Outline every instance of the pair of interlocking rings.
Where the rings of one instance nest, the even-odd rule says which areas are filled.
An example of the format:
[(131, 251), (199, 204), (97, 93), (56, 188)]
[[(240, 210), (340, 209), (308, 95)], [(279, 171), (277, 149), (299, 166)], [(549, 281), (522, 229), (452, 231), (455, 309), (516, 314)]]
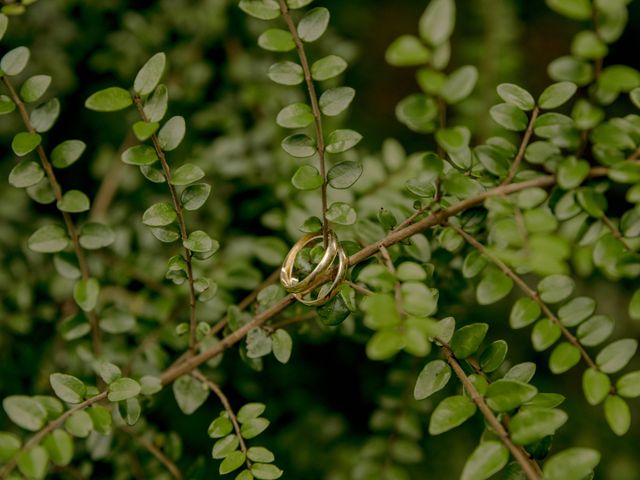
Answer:
[[(281, 268), (280, 277), (281, 283), (288, 292), (293, 294), (296, 299), (305, 305), (318, 306), (325, 304), (339, 292), (339, 288), (346, 276), (348, 268), (348, 258), (333, 231), (329, 230), (327, 234), (327, 244), (323, 256), (312, 272), (302, 279), (295, 277), (293, 272), (296, 260), (300, 252), (307, 246), (323, 237), (323, 233), (313, 233), (305, 235), (294, 245), (287, 255)], [(316, 284), (319, 279), (328, 272), (334, 276), (323, 284), (316, 298), (305, 298), (321, 285)], [(337, 269), (333, 268), (337, 256)], [(330, 280), (330, 286), (326, 288)]]

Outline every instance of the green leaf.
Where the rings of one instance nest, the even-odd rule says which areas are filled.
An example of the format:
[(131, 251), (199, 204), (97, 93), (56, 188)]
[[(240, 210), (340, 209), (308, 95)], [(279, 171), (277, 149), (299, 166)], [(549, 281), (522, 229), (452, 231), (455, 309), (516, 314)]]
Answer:
[(44, 104), (39, 106), (30, 113), (30, 121), (35, 131), (41, 133), (46, 132), (51, 129), (58, 117), (60, 112), (60, 103), (58, 99), (54, 98)]
[(467, 325), (457, 330), (454, 334), (450, 342), (451, 348), (456, 358), (460, 359), (464, 359), (474, 354), (478, 349), (485, 337), (488, 330), (488, 325), (484, 323), (475, 323), (473, 324)]
[(325, 32), (328, 26), (330, 18), (330, 14), (329, 10), (323, 7), (319, 7), (308, 11), (304, 17), (300, 21), (297, 28), (300, 39), (306, 42), (313, 42), (319, 39)]
[(12, 433), (6, 432), (0, 432), (0, 462), (5, 463), (13, 459), (20, 450), (22, 443), (20, 439)]
[(35, 102), (43, 96), (51, 82), (51, 77), (47, 75), (37, 75), (32, 77), (31, 77), (24, 82), (20, 89), (20, 97), (27, 103)]
[(85, 107), (91, 110), (105, 112), (119, 111), (133, 104), (132, 98), (129, 92), (119, 87), (109, 87), (93, 94), (85, 101)]
[(125, 400), (136, 397), (141, 392), (141, 387), (139, 383), (131, 378), (121, 377), (109, 384), (108, 391), (108, 399), (112, 402), (116, 402)]
[(440, 129), (436, 132), (436, 140), (440, 146), (450, 153), (459, 151), (467, 147), (470, 139), (470, 133), (468, 129), (464, 127), (455, 127)]
[(306, 158), (314, 155), (317, 151), (315, 140), (305, 134), (295, 134), (285, 138), (281, 144), (283, 149), (290, 155), (297, 158)]
[(291, 9), (297, 9), (302, 8), (306, 6), (311, 3), (312, 3), (313, 0), (286, 0), (287, 6)]
[(356, 146), (362, 139), (362, 135), (353, 130), (345, 129), (339, 129), (332, 132), (328, 135), (326, 148), (324, 149), (329, 153), (335, 154), (344, 152)]
[(434, 410), (429, 423), (429, 433), (432, 435), (437, 435), (450, 430), (460, 425), (473, 416), (476, 411), (476, 406), (468, 397), (457, 395), (446, 398), (440, 402)]
[(476, 289), (476, 298), (479, 304), (484, 305), (488, 305), (497, 302), (509, 294), (513, 287), (513, 280), (500, 271), (491, 269), (485, 274)]
[(344, 161), (335, 165), (328, 171), (327, 176), (328, 184), (335, 189), (347, 189), (354, 185), (363, 173), (363, 168), (361, 162), (351, 161)]
[(557, 429), (566, 423), (568, 416), (565, 412), (557, 409), (551, 409), (536, 407), (530, 407), (520, 410), (509, 422), (509, 430), (512, 440), (519, 445), (529, 445), (539, 441), (549, 435), (553, 435)]
[(509, 451), (503, 444), (498, 441), (485, 441), (480, 444), (472, 453), (467, 460), (460, 478), (462, 480), (483, 480), (487, 479), (504, 468), (509, 459)]
[(86, 386), (82, 381), (75, 377), (70, 375), (58, 373), (50, 374), (49, 381), (57, 397), (66, 402), (72, 404), (77, 404), (83, 402), (86, 392)]
[(578, 33), (574, 36), (571, 47), (571, 53), (576, 56), (589, 60), (595, 60), (600, 59), (606, 56), (608, 52), (608, 48), (605, 42), (601, 40), (597, 33), (593, 31), (587, 30)]
[(526, 114), (516, 106), (509, 103), (501, 103), (490, 108), (490, 115), (494, 121), (505, 129), (518, 132), (526, 130), (528, 123), (528, 119)]
[(0, 14), (0, 40), (2, 39), (7, 29), (8, 25), (8, 18), (5, 14), (1, 13)]
[(638, 341), (634, 339), (622, 339), (612, 343), (601, 350), (596, 358), (596, 363), (602, 372), (610, 374), (615, 373), (624, 368), (634, 356), (638, 347)]
[(591, 5), (589, 0), (545, 0), (549, 8), (562, 15), (575, 20), (586, 20), (590, 19), (592, 14)]
[(146, 210), (143, 215), (142, 220), (143, 223), (148, 226), (155, 227), (166, 226), (172, 223), (177, 219), (177, 215), (172, 205), (168, 202), (161, 202), (153, 205)]
[(153, 92), (157, 86), (164, 72), (166, 64), (166, 56), (162, 51), (152, 56), (139, 71), (136, 76), (134, 82), (134, 92), (140, 96), (146, 96)]
[(220, 465), (219, 469), (219, 473), (222, 475), (227, 474), (238, 469), (245, 463), (246, 457), (244, 453), (240, 451), (234, 451), (224, 458)]
[(557, 182), (560, 187), (566, 190), (570, 190), (579, 186), (587, 177), (590, 171), (590, 164), (584, 160), (578, 160), (575, 156), (571, 156), (564, 159), (559, 166), (557, 172)]
[(240, 408), (237, 413), (237, 418), (240, 423), (245, 423), (257, 418), (266, 410), (266, 406), (262, 403), (249, 403)]
[(280, 478), (284, 472), (273, 464), (256, 463), (251, 466), (251, 472), (256, 479), (263, 480), (274, 480)]
[(456, 10), (454, 0), (432, 0), (424, 12), (419, 21), (419, 33), (422, 38), (431, 45), (436, 46), (440, 45), (447, 41), (451, 36), (453, 32), (455, 24)]
[(211, 238), (205, 231), (197, 230), (190, 233), (186, 241), (183, 242), (183, 246), (193, 252), (200, 253), (215, 253), (219, 248), (219, 243)]
[(412, 35), (402, 35), (392, 42), (387, 49), (385, 55), (386, 62), (391, 65), (400, 67), (407, 66), (412, 66), (423, 65), (427, 63), (431, 57), (431, 51), (424, 45), (420, 39)]
[(324, 182), (323, 178), (315, 167), (308, 165), (303, 165), (297, 169), (292, 178), (291, 181), (294, 187), (300, 190), (306, 191), (307, 190), (314, 190), (320, 188)]
[(567, 81), (554, 84), (546, 88), (539, 97), (538, 103), (541, 109), (554, 109), (566, 103), (577, 91), (577, 85)]
[(484, 372), (489, 373), (498, 369), (503, 363), (508, 351), (508, 344), (503, 340), (498, 340), (493, 342), (486, 348), (485, 348), (480, 357), (480, 366)]
[(193, 164), (188, 163), (183, 165), (178, 168), (172, 173), (171, 182), (172, 185), (179, 186), (189, 185), (202, 179), (205, 175), (204, 171), (198, 166)]
[(434, 131), (436, 127), (436, 121), (438, 113), (436, 103), (433, 98), (427, 96), (422, 94), (412, 94), (400, 101), (396, 107), (395, 113), (398, 120), (412, 130), (421, 133), (430, 133)]
[(89, 414), (85, 410), (81, 410), (74, 413), (64, 422), (64, 426), (67, 431), (68, 432), (75, 437), (81, 438), (85, 438), (93, 431), (93, 423)]
[(12, 149), (17, 156), (24, 156), (36, 149), (41, 143), (41, 136), (35, 133), (25, 132), (20, 132), (14, 136), (11, 145)]
[(564, 56), (558, 58), (550, 63), (548, 69), (549, 76), (556, 81), (570, 81), (580, 86), (584, 86), (590, 83), (594, 77), (594, 71), (592, 65), (586, 61), (572, 56)]
[(555, 374), (564, 373), (580, 362), (581, 356), (579, 349), (567, 342), (563, 342), (555, 347), (549, 359), (549, 366), (551, 371)]
[(39, 164), (29, 160), (22, 160), (12, 169), (9, 175), (9, 183), (16, 188), (26, 188), (38, 184), (43, 179), (45, 174), (44, 171)]
[(5, 95), (0, 95), (0, 115), (4, 115), (10, 113), (14, 111), (16, 107), (15, 103), (13, 102), (11, 98)]
[(512, 328), (517, 329), (526, 327), (537, 320), (541, 312), (541, 307), (533, 300), (526, 297), (522, 297), (515, 302), (512, 308), (509, 321)]
[(53, 165), (57, 168), (65, 168), (75, 163), (86, 149), (86, 144), (79, 140), (67, 140), (56, 146), (51, 153), (51, 158)]
[(233, 452), (236, 451), (239, 445), (239, 439), (235, 434), (231, 434), (217, 441), (214, 445), (212, 449), (212, 458), (216, 459), (220, 459), (224, 458)]
[(317, 81), (324, 81), (336, 77), (345, 71), (347, 67), (347, 62), (342, 58), (336, 55), (330, 55), (320, 59), (312, 64), (311, 68), (312, 78)]
[(447, 80), (442, 87), (440, 93), (446, 102), (450, 104), (454, 104), (459, 102), (469, 96), (473, 90), (477, 82), (478, 76), (478, 71), (476, 67), (467, 65), (462, 67), (451, 73)]
[(416, 382), (413, 393), (416, 400), (422, 400), (443, 389), (447, 384), (451, 376), (451, 368), (442, 360), (434, 360), (425, 365), (425, 366), (420, 373)]
[(291, 355), (293, 343), (291, 337), (287, 331), (282, 329), (279, 329), (273, 333), (272, 338), (272, 350), (275, 357), (280, 363), (286, 364), (289, 360)]
[(138, 145), (129, 148), (123, 152), (121, 158), (124, 163), (131, 165), (151, 165), (156, 162), (158, 158), (154, 149), (147, 145)]
[(38, 431), (44, 426), (47, 418), (47, 413), (43, 406), (37, 401), (30, 397), (19, 395), (13, 395), (4, 398), (2, 404), (5, 412), (11, 421), (21, 428), (31, 431)]
[(304, 80), (304, 73), (302, 68), (299, 64), (289, 61), (272, 64), (268, 72), (268, 77), (276, 83), (291, 86), (301, 84)]
[(82, 247), (89, 250), (95, 250), (109, 246), (115, 241), (115, 234), (108, 226), (94, 222), (84, 223), (80, 232), (79, 242)]
[(239, 4), (239, 8), (249, 15), (264, 20), (271, 20), (277, 18), (280, 14), (279, 6), (277, 0), (241, 0)]
[(254, 419), (246, 420), (241, 426), (241, 433), (242, 437), (246, 439), (250, 439), (254, 438), (266, 430), (270, 423), (266, 418), (252, 418)]
[(583, 323), (578, 327), (577, 334), (579, 341), (585, 346), (595, 346), (606, 340), (612, 332), (614, 328), (614, 322), (609, 317), (602, 315), (595, 315)]
[(631, 413), (628, 405), (621, 397), (614, 395), (609, 395), (606, 399), (604, 406), (605, 417), (611, 429), (616, 435), (621, 436), (628, 432), (631, 424)]
[(207, 387), (190, 375), (183, 375), (176, 380), (172, 386), (173, 392), (177, 403), (181, 411), (187, 415), (191, 415), (193, 413), (205, 402), (209, 395), (209, 391)]
[(90, 278), (86, 280), (82, 279), (77, 281), (74, 286), (73, 295), (75, 301), (82, 310), (87, 312), (93, 310), (97, 303), (100, 290), (99, 282), (94, 278)]
[(513, 380), (526, 383), (529, 382), (534, 375), (536, 370), (536, 364), (532, 362), (523, 362), (515, 365), (505, 374), (503, 378), (509, 380)]
[(304, 128), (314, 122), (314, 116), (311, 109), (307, 104), (299, 103), (295, 103), (283, 108), (278, 114), (276, 120), (277, 124), (282, 127), (291, 129)]
[(42, 253), (53, 253), (61, 251), (65, 249), (70, 242), (64, 229), (56, 225), (47, 225), (39, 229), (31, 235), (28, 241), (28, 245), (31, 250)]
[(552, 480), (558, 480), (583, 479), (589, 476), (600, 461), (600, 453), (593, 449), (587, 448), (574, 447), (563, 451), (551, 457), (545, 464), (543, 470), (545, 475), (545, 479)]
[(73, 439), (68, 433), (61, 429), (56, 429), (44, 439), (43, 444), (48, 453), (50, 459), (56, 466), (65, 466), (69, 464), (73, 458), (74, 448)]
[(61, 199), (57, 203), (57, 207), (61, 212), (75, 213), (79, 213), (87, 211), (90, 209), (90, 201), (86, 194), (78, 190), (70, 190), (63, 195)]
[(321, 96), (319, 100), (319, 105), (323, 114), (329, 116), (334, 116), (338, 115), (348, 108), (355, 96), (355, 90), (350, 87), (337, 87), (325, 91)]
[(373, 335), (368, 342), (366, 348), (367, 357), (372, 360), (385, 360), (392, 357), (405, 347), (406, 343), (405, 339), (402, 333), (395, 330), (380, 330)]
[(166, 112), (168, 103), (168, 89), (163, 85), (159, 85), (145, 103), (144, 110), (148, 122), (159, 122), (164, 116)]
[(97, 372), (107, 385), (116, 380), (122, 376), (122, 372), (118, 366), (112, 363), (105, 361), (99, 363), (97, 368)]
[(633, 68), (625, 65), (612, 65), (605, 68), (602, 72), (598, 82), (599, 86), (605, 90), (617, 93), (618, 92), (628, 92), (640, 86), (640, 72)]
[(293, 38), (289, 32), (281, 29), (273, 28), (274, 29), (269, 29), (262, 33), (258, 39), (258, 45), (265, 50), (276, 52), (287, 52), (292, 50), (296, 47)]
[(162, 384), (160, 378), (155, 376), (145, 375), (140, 379), (141, 389), (141, 393), (144, 395), (153, 395), (159, 392), (162, 388)]
[(143, 141), (147, 140), (154, 134), (155, 134), (159, 127), (159, 122), (151, 122), (139, 121), (134, 124), (132, 128), (135, 135), (138, 140)]
[(247, 456), (250, 460), (254, 462), (269, 463), (274, 462), (275, 458), (274, 454), (269, 450), (263, 447), (250, 447), (247, 452)]
[(193, 211), (198, 209), (203, 206), (209, 197), (211, 190), (211, 185), (204, 183), (200, 183), (191, 185), (184, 189), (181, 195), (181, 204), (186, 210)]
[(616, 390), (618, 394), (624, 397), (629, 398), (635, 398), (640, 396), (640, 371), (636, 371), (625, 374), (616, 382)]
[(636, 107), (640, 109), (640, 87), (633, 89), (630, 93), (630, 98), (632, 102)]
[(233, 430), (233, 425), (229, 418), (224, 415), (222, 415), (217, 418), (213, 420), (209, 426), (208, 431), (208, 435), (212, 438), (221, 438), (226, 436), (230, 434)]
[(186, 130), (186, 126), (184, 118), (181, 116), (174, 116), (168, 120), (158, 132), (158, 141), (163, 151), (171, 151), (177, 148), (183, 140)]
[(342, 202), (335, 202), (329, 206), (326, 215), (327, 220), (333, 223), (341, 225), (350, 225), (354, 224), (357, 219), (357, 215), (355, 210), (351, 206), (346, 203)]
[(538, 284), (538, 290), (541, 300), (547, 303), (557, 303), (569, 297), (575, 287), (575, 283), (571, 277), (564, 275), (550, 275), (541, 280)]
[(30, 50), (26, 47), (20, 46), (11, 50), (4, 55), (0, 61), (0, 70), (9, 76), (14, 76), (20, 74), (27, 64), (30, 57)]
[(532, 343), (536, 351), (544, 351), (555, 343), (561, 335), (561, 328), (548, 318), (543, 318), (535, 324), (531, 334)]
[(524, 89), (515, 84), (505, 83), (498, 85), (497, 94), (506, 102), (517, 107), (518, 108), (525, 111), (531, 111), (535, 106), (535, 101), (532, 95)]
[(490, 408), (497, 412), (507, 412), (516, 408), (533, 398), (537, 393), (537, 389), (533, 386), (525, 383), (512, 380), (500, 379), (490, 384), (485, 393), (485, 397)]
[(419, 317), (426, 317), (436, 312), (438, 299), (438, 293), (436, 289), (431, 289), (421, 282), (404, 282), (400, 288), (404, 308), (407, 314)]
[(17, 465), (21, 473), (27, 478), (37, 480), (45, 478), (47, 471), (49, 456), (46, 449), (42, 446), (38, 445), (31, 449), (21, 452), (17, 457)]
[(609, 378), (607, 375), (592, 368), (590, 368), (584, 371), (582, 381), (583, 389), (587, 402), (592, 405), (596, 405), (602, 402), (606, 398), (610, 391), (611, 387), (611, 383)]

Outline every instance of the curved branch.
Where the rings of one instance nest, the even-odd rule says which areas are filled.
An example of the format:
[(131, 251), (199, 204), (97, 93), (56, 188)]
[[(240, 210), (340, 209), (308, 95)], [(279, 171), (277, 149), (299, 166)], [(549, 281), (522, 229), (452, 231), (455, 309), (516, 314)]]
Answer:
[(524, 157), (528, 145), (531, 139), (533, 133), (534, 125), (540, 111), (537, 105), (533, 110), (526, 130), (522, 140), (518, 151), (513, 163), (510, 168), (507, 175), (501, 184), (502, 185), (507, 185), (513, 180)]
[[(62, 216), (69, 236), (71, 239), (80, 270), (82, 279), (86, 281), (90, 278), (90, 274), (84, 250), (80, 244), (78, 232), (72, 217), (68, 212), (61, 211)], [(50, 183), (56, 199), (59, 203), (63, 196), (61, 187), (58, 181), (53, 168), (42, 145), (38, 145), (36, 151)], [(2, 76), (2, 80), (10, 94), (19, 111), (23, 121), (24, 125), (30, 133), (36, 133), (24, 104), (7, 76)], [(91, 328), (94, 353), (99, 356), (101, 352), (101, 341), (98, 318), (94, 308), (87, 313), (89, 317)]]

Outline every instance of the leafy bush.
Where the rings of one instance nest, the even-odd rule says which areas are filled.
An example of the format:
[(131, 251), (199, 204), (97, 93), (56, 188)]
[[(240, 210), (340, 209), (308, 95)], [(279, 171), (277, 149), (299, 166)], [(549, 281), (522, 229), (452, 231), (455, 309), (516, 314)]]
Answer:
[[(546, 20), (560, 15), (581, 23), (566, 53), (548, 64), (549, 85), (515, 84), (519, 52), (512, 1), (492, 0), (495, 15), (483, 8), (485, 27), (481, 62), (473, 32), (453, 39), (465, 1), (430, 0), (411, 31), (401, 33), (383, 49), (389, 68), (415, 68), (416, 93), (402, 90), (394, 112), (403, 130), (379, 113), (378, 92), (361, 102), (350, 79), (364, 86), (382, 71), (365, 71), (357, 54), (358, 40), (333, 27), (330, 9), (311, 0), (213, 0), (142, 3), (136, 10), (125, 2), (22, 2), (4, 1), (0, 21), (3, 134), (11, 148), (2, 167), (10, 187), (0, 189), (0, 261), (3, 427), (0, 437), (0, 478), (182, 478), (398, 480), (428, 478), (581, 480), (587, 478), (637, 479), (635, 400), (640, 394), (636, 339), (640, 317), (640, 71), (606, 56), (625, 45), (624, 30), (635, 5), (625, 0), (547, 0)], [(378, 147), (371, 139), (388, 130), (402, 132), (403, 141), (387, 138)], [(336, 2), (337, 22), (354, 14), (346, 3)], [(415, 1), (403, 7), (409, 18), (417, 16)], [(361, 44), (361, 58), (378, 53)]]

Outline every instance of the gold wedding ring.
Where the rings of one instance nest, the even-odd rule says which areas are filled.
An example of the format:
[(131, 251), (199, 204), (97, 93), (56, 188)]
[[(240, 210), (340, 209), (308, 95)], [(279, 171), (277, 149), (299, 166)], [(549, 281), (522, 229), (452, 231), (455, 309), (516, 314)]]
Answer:
[[(348, 265), (348, 259), (334, 232), (329, 229), (328, 234), (328, 243), (322, 258), (311, 273), (302, 279), (295, 277), (293, 273), (295, 262), (300, 252), (311, 243), (323, 238), (322, 233), (313, 233), (305, 235), (295, 244), (287, 255), (281, 268), (280, 279), (283, 286), (289, 293), (293, 293), (296, 299), (302, 303), (312, 306), (322, 305), (335, 296), (339, 286), (346, 276)], [(329, 288), (322, 289), (316, 299), (304, 299), (315, 287), (314, 283), (323, 275), (332, 269), (336, 256), (338, 257), (337, 271)]]

